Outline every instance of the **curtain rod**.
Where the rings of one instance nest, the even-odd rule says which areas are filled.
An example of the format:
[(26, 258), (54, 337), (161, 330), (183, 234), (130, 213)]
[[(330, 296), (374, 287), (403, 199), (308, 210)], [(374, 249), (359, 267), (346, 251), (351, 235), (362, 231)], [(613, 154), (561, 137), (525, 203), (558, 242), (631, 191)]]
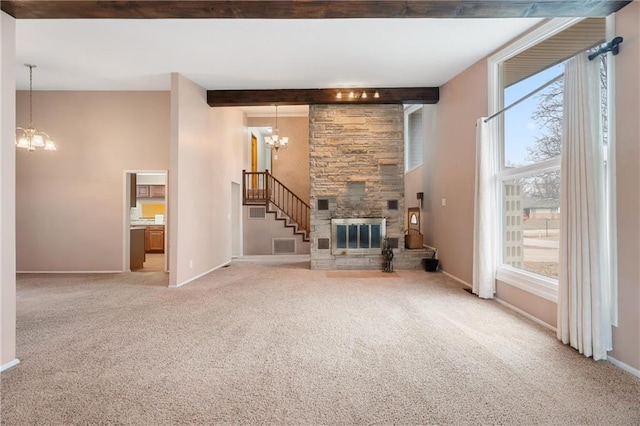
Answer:
[(497, 116), (502, 114), (513, 107), (519, 104), (530, 97), (536, 94), (547, 87), (559, 80), (564, 76), (564, 72), (549, 81), (543, 85), (535, 89), (501, 110), (486, 118), (484, 121), (486, 123)]
[(623, 38), (620, 36), (616, 36), (618, 37), (613, 38), (611, 42), (608, 43), (597, 51), (589, 55), (587, 59), (592, 60), (601, 55), (611, 51), (613, 55), (617, 55), (619, 52), (619, 44), (623, 43)]
[[(560, 74), (545, 84), (525, 95), (508, 106), (488, 117), (484, 121), (485, 123), (498, 116), (532, 96), (555, 82), (564, 76), (564, 72)], [(617, 55), (619, 52), (619, 46), (623, 41), (623, 37), (618, 36), (597, 51), (589, 55), (587, 59), (592, 60), (601, 55), (611, 51), (613, 55)]]

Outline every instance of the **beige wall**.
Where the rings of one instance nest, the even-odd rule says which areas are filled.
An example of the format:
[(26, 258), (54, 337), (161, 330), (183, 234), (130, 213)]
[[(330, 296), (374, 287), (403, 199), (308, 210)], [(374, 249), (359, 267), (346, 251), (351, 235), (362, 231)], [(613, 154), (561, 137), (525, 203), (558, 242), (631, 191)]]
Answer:
[[(275, 152), (272, 152), (271, 165), (271, 173), (292, 191), (301, 199), (308, 204), (310, 191), (309, 164), (309, 121), (308, 117), (278, 117), (278, 123), (280, 134), (289, 137), (289, 145), (285, 150), (279, 151), (277, 161), (274, 157)], [(247, 121), (249, 127), (270, 126), (275, 126), (275, 117), (250, 117)], [(244, 168), (249, 170), (250, 166)]]
[(169, 221), (172, 245), (172, 255), (170, 267), (170, 286), (178, 286), (229, 262), (231, 258), (231, 213), (231, 182), (241, 183), (243, 152), (246, 139), (246, 125), (243, 112), (236, 108), (210, 108), (206, 102), (206, 90), (179, 74), (173, 74), (171, 97), (171, 139), (170, 210)]
[[(437, 108), (437, 116), (433, 142), (427, 142), (426, 149), (430, 157), (425, 165), (429, 206), (424, 206), (428, 213), (425, 218), (426, 244), (436, 247), (443, 270), (468, 283), (472, 281), (472, 258), (475, 169), (475, 126), (477, 118), (486, 115), (487, 107), (487, 67), (486, 60), (481, 60), (457, 76), (440, 88), (440, 98)], [(446, 206), (442, 206), (442, 198), (446, 199)]]
[(16, 321), (15, 236), (15, 148), (14, 144), (15, 120), (15, 19), (0, 11), (0, 142), (0, 291), (0, 365), (4, 366), (16, 359)]
[(501, 300), (529, 314), (552, 327), (556, 327), (557, 321), (557, 305), (556, 303), (532, 294), (528, 292), (496, 280), (496, 298)]
[(616, 14), (616, 34), (624, 38), (619, 55), (615, 56), (616, 76), (616, 163), (617, 197), (618, 255), (619, 322), (618, 328), (614, 328), (613, 339), (614, 350), (611, 355), (620, 361), (640, 370), (640, 187), (640, 21), (640, 2), (633, 2)]
[[(168, 92), (50, 92), (33, 92), (34, 126), (50, 135), (57, 144), (58, 150), (54, 152), (17, 150), (17, 173), (16, 194), (17, 270), (22, 271), (122, 271), (125, 200), (124, 170), (166, 170), (169, 164), (169, 137), (170, 97)], [(20, 91), (17, 95), (17, 124), (27, 127), (29, 118), (28, 92)]]

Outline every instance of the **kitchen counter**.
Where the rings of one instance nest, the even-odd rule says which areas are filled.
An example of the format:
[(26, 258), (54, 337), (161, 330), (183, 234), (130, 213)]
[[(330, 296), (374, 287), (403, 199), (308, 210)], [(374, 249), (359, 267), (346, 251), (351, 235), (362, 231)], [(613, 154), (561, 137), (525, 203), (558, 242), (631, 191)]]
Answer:
[(130, 269), (134, 270), (143, 268), (144, 262), (146, 257), (145, 252), (145, 227), (141, 226), (131, 227), (130, 232)]
[(157, 225), (164, 225), (164, 223), (159, 224), (155, 223), (155, 219), (133, 219), (131, 220), (130, 221), (130, 225), (133, 226), (138, 226)]

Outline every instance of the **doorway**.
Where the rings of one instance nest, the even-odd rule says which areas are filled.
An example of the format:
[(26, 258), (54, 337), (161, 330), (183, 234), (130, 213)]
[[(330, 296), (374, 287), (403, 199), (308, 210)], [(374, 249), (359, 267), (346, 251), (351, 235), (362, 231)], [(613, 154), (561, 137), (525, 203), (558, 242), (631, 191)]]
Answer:
[[(270, 127), (248, 127), (249, 134), (248, 147), (250, 172), (263, 172), (266, 170), (270, 170), (272, 166), (271, 159), (271, 153), (264, 140), (264, 137), (270, 135), (272, 130)], [(258, 186), (257, 176), (253, 177), (249, 184), (252, 189)]]
[(167, 171), (139, 170), (131, 171), (125, 171), (124, 181), (125, 187), (125, 198), (123, 240), (123, 271), (140, 272), (168, 272), (168, 234), (167, 220), (168, 206)]
[[(256, 136), (252, 132), (251, 137), (251, 172), (256, 173), (258, 170), (258, 141)], [(254, 174), (251, 181), (251, 189), (258, 189), (258, 175)]]

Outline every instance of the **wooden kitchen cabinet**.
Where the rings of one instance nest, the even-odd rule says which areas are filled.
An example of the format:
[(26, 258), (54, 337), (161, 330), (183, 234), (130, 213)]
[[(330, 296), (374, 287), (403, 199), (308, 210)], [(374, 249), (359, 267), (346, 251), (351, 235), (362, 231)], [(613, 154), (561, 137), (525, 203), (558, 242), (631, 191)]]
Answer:
[(137, 189), (136, 193), (138, 198), (165, 198), (165, 185), (137, 185)]
[(137, 185), (137, 189), (136, 193), (138, 198), (149, 198), (150, 196), (150, 185)]
[(146, 225), (145, 240), (145, 248), (147, 253), (164, 253), (164, 225)]
[(153, 198), (164, 198), (165, 196), (165, 185), (150, 185), (150, 197)]

